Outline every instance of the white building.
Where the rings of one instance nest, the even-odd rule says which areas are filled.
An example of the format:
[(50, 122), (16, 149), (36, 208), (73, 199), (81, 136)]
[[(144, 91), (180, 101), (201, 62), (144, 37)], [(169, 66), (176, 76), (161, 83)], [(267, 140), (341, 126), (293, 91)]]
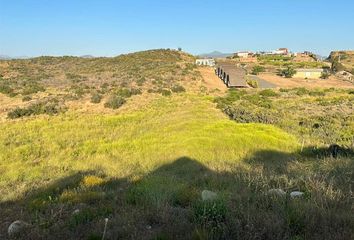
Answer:
[(197, 59), (196, 62), (197, 65), (204, 66), (211, 66), (211, 67), (215, 66), (215, 60), (213, 59)]
[(237, 52), (235, 55), (241, 58), (248, 58), (250, 54), (251, 55), (254, 53), (247, 51), (240, 51), (242, 52)]

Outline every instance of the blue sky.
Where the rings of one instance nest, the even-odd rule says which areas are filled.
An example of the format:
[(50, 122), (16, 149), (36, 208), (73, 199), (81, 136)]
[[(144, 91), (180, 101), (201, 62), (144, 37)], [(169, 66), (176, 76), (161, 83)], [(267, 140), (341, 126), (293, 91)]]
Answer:
[(21, 56), (60, 55), (81, 55), (110, 56), (142, 50), (158, 48), (174, 48), (181, 47), (186, 51), (194, 54), (210, 52), (216, 50), (224, 52), (234, 52), (240, 50), (270, 50), (280, 47), (287, 47), (294, 51), (310, 50), (326, 56), (331, 50), (344, 49), (354, 49), (354, 1), (350, 0), (329, 1), (325, 0), (249, 0), (245, 1), (225, 0), (109, 0), (0, 0), (0, 55)]

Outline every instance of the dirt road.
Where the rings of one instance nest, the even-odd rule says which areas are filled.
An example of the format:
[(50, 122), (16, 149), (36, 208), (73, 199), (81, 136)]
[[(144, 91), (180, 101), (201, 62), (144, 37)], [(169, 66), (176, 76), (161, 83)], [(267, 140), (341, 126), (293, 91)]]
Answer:
[(199, 67), (198, 69), (202, 76), (204, 80), (202, 84), (204, 86), (208, 88), (209, 90), (213, 90), (218, 89), (223, 92), (227, 91), (227, 87), (226, 86), (218, 77), (215, 73), (215, 71), (213, 68), (209, 67)]
[(333, 76), (327, 79), (309, 79), (289, 78), (285, 78), (271, 74), (261, 74), (258, 76), (262, 79), (266, 80), (266, 81), (274, 84), (281, 88), (294, 88), (298, 87), (315, 88), (332, 88), (330, 87), (339, 88), (354, 88), (354, 84), (339, 79)]

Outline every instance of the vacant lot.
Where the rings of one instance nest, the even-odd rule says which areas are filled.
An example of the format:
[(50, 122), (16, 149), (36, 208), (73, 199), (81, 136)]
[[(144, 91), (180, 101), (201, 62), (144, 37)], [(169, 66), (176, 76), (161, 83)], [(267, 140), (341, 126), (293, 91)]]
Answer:
[[(353, 201), (354, 163), (353, 146), (354, 142), (353, 91), (346, 89), (312, 89), (302, 88), (259, 91), (255, 89), (228, 91), (224, 94), (219, 81), (210, 68), (195, 69), (191, 56), (176, 52), (158, 50), (123, 57), (124, 61), (117, 59), (70, 60), (73, 66), (66, 66), (68, 59), (42, 59), (42, 68), (60, 72), (71, 80), (54, 87), (55, 77), (36, 78), (29, 84), (21, 77), (38, 71), (23, 72), (26, 67), (21, 65), (9, 68), (10, 63), (2, 64), (6, 73), (0, 81), (4, 95), (0, 92), (2, 119), (0, 126), (0, 239), (8, 238), (7, 228), (15, 220), (25, 221), (27, 225), (16, 238), (21, 239), (101, 239), (106, 225), (106, 239), (354, 239)], [(135, 69), (146, 78), (141, 82), (134, 77), (127, 84), (119, 78), (108, 77), (115, 66), (120, 66), (121, 72), (129, 73)], [(86, 83), (92, 91), (71, 90), (78, 76), (70, 74), (81, 74), (79, 83)], [(100, 61), (104, 61), (98, 74), (85, 67), (96, 65)], [(203, 190), (212, 191), (212, 199), (202, 201)], [(301, 197), (291, 198), (290, 192), (301, 191)], [(61, 64), (72, 70), (67, 76), (64, 71)], [(94, 85), (100, 78), (108, 84)]]
[(332, 76), (328, 79), (307, 79), (289, 78), (285, 78), (278, 76), (274, 74), (260, 74), (259, 77), (278, 86), (278, 87), (285, 88), (294, 88), (298, 87), (315, 88), (350, 88), (354, 89), (354, 84), (349, 82), (344, 81)]

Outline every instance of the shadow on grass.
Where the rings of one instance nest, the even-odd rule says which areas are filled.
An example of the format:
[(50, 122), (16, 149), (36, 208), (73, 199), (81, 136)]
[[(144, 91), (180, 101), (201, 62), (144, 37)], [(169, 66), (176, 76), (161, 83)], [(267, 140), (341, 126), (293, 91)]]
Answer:
[[(331, 201), (338, 201), (342, 199), (324, 200), (327, 206), (319, 206), (315, 196), (300, 200), (292, 201), (287, 198), (277, 198), (266, 194), (270, 188), (285, 186), (289, 182), (293, 183), (297, 179), (289, 179), (284, 182), (284, 174), (290, 173), (288, 166), (294, 159), (295, 155), (274, 151), (260, 151), (244, 161), (252, 168), (248, 171), (240, 167), (231, 172), (214, 172), (196, 160), (186, 157), (178, 158), (170, 164), (165, 165), (137, 180), (109, 178), (99, 171), (78, 172), (54, 182), (48, 186), (26, 193), (24, 198), (16, 201), (0, 203), (0, 236), (5, 239), (7, 228), (11, 222), (20, 219), (32, 224), (19, 239), (101, 239), (105, 223), (105, 218), (109, 219), (105, 239), (352, 239), (354, 223), (350, 213), (351, 201), (331, 206)], [(204, 189), (218, 193), (218, 199), (214, 202), (201, 202), (201, 193)]]

